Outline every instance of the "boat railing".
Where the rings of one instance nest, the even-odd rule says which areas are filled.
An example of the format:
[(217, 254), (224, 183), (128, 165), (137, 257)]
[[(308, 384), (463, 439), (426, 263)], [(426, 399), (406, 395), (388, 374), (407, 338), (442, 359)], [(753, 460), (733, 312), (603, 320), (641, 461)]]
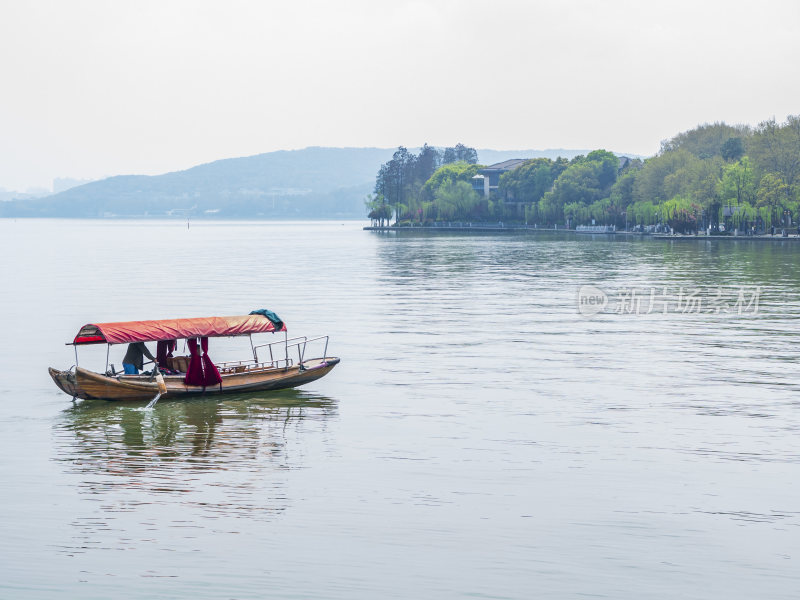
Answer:
[[(290, 349), (296, 349), (297, 353), (298, 363), (301, 367), (305, 359), (306, 349), (309, 343), (318, 342), (324, 339), (323, 358), (327, 358), (327, 351), (329, 335), (308, 338), (307, 335), (259, 345), (253, 347), (254, 360), (259, 363), (258, 349), (267, 348), (270, 355), (270, 363), (278, 367), (282, 362), (287, 369), (294, 364), (293, 359), (289, 358)], [(284, 359), (275, 358), (276, 351), (282, 346), (284, 350)]]
[[(257, 345), (252, 347), (255, 362), (259, 362), (258, 350), (262, 348), (267, 348), (270, 356), (269, 363), (278, 368), (282, 362), (285, 369), (292, 366), (293, 362), (289, 357), (288, 348), (307, 342), (307, 336), (297, 336), (299, 337), (290, 338), (279, 341)], [(285, 355), (283, 359), (276, 359), (273, 346), (283, 345), (285, 350)]]
[[(232, 373), (237, 373), (254, 370), (276, 368), (280, 368), (285, 365), (285, 361), (283, 359), (270, 362), (258, 362), (252, 359), (247, 359), (249, 360), (227, 361), (215, 364), (221, 372)], [(291, 358), (288, 362), (288, 366), (292, 365)]]
[(299, 364), (302, 366), (305, 360), (305, 353), (307, 345), (313, 342), (320, 342), (324, 340), (323, 352), (321, 357), (323, 360), (327, 358), (327, 351), (329, 336), (325, 335), (307, 339), (302, 345), (302, 351), (298, 345), (299, 359)]

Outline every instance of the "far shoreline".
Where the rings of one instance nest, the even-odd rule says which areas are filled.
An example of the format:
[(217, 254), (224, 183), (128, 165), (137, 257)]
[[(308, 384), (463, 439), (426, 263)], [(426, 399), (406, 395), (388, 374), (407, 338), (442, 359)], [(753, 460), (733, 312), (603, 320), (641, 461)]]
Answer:
[(560, 228), (543, 228), (520, 225), (471, 225), (467, 226), (425, 227), (364, 226), (361, 230), (374, 232), (417, 233), (446, 234), (451, 233), (472, 233), (529, 234), (544, 233), (571, 234), (575, 239), (590, 238), (603, 238), (616, 239), (620, 237), (628, 239), (632, 238), (677, 241), (740, 241), (763, 242), (800, 242), (800, 238), (797, 234), (784, 236), (779, 234), (741, 235), (669, 234), (656, 234), (622, 231), (602, 233), (594, 232), (579, 232), (574, 229)]

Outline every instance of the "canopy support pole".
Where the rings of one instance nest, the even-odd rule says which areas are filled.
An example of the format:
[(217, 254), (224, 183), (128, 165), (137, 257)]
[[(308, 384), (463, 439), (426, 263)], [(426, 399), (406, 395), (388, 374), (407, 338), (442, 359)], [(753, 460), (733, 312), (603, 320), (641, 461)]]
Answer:
[(109, 369), (109, 363), (110, 345), (112, 344), (107, 344), (107, 350), (106, 363), (105, 372), (107, 373)]
[(284, 331), (285, 335), (285, 370), (289, 370), (288, 348), (288, 329)]
[(257, 352), (254, 346), (252, 338), (252, 334), (249, 334), (248, 336), (250, 340), (251, 347), (254, 359), (254, 363), (257, 365), (258, 363)]
[(77, 345), (75, 344), (72, 346), (74, 347), (75, 355), (75, 360), (76, 368), (78, 365), (78, 360)]

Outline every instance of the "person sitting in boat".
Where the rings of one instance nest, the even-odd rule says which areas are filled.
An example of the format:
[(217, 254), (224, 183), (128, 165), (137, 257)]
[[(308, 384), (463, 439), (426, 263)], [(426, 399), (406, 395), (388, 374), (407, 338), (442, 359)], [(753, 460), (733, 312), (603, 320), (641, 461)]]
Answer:
[(123, 366), (125, 374), (137, 375), (143, 367), (143, 356), (147, 356), (152, 361), (156, 360), (143, 342), (130, 343), (123, 359)]

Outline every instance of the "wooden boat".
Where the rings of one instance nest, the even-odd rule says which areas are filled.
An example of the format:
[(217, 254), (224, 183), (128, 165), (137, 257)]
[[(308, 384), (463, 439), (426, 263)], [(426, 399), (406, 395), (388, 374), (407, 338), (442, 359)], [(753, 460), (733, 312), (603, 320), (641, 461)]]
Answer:
[[(48, 369), (57, 387), (74, 398), (120, 400), (155, 400), (163, 396), (170, 398), (199, 394), (215, 394), (293, 388), (316, 380), (327, 374), (340, 362), (339, 358), (327, 356), (328, 336), (287, 338), (285, 324), (272, 313), (268, 313), (275, 321), (260, 313), (241, 316), (88, 324), (82, 327), (71, 344), (75, 347), (76, 365), (67, 370)], [(191, 356), (162, 356), (160, 345), (158, 358), (162, 368), (136, 375), (127, 375), (108, 368), (108, 352), (112, 345), (145, 342), (169, 343), (185, 338), (189, 343)], [(249, 336), (253, 359), (213, 364), (204, 351), (209, 337), (234, 337)], [(98, 373), (78, 366), (78, 346), (102, 343), (108, 344), (106, 372)], [(254, 346), (252, 335), (258, 333), (273, 333), (284, 332), (283, 340)], [(305, 358), (305, 350), (311, 342), (324, 347), (321, 357)], [(269, 353), (269, 360), (259, 358), (259, 350)], [(196, 373), (201, 373), (201, 385), (191, 379)], [(197, 350), (197, 340), (202, 340), (201, 349)]]

